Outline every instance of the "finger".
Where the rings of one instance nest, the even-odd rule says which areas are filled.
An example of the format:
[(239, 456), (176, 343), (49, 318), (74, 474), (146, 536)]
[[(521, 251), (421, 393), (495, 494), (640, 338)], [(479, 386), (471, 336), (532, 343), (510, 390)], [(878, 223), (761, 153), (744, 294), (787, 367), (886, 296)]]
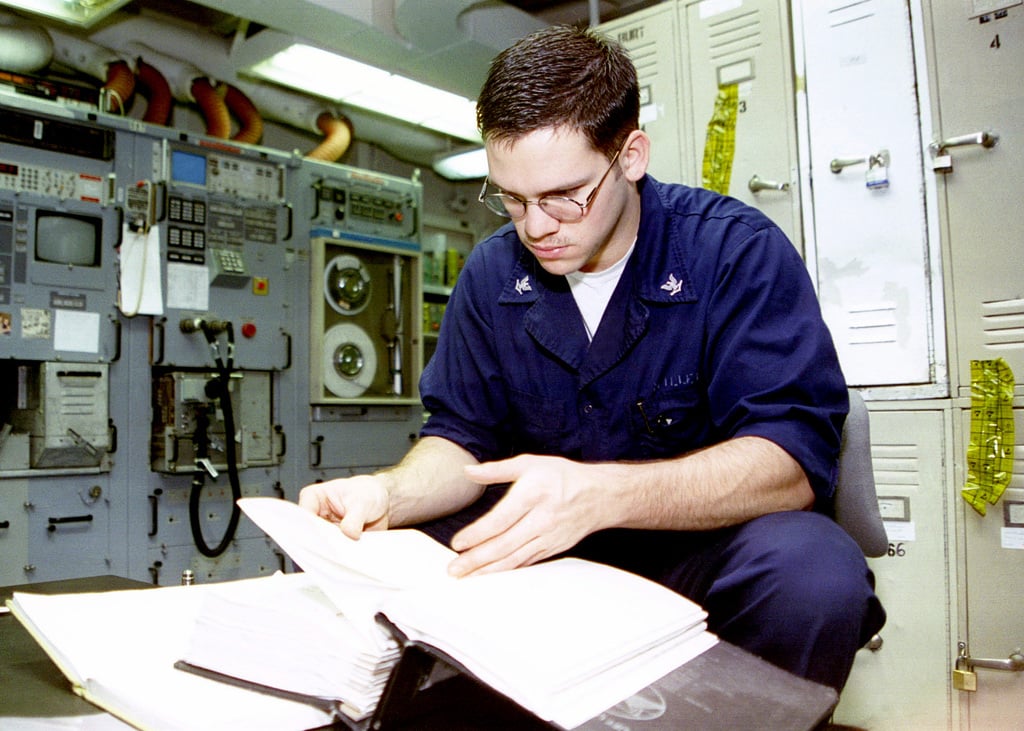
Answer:
[(467, 478), (476, 483), (486, 485), (491, 484), (515, 482), (523, 472), (523, 460), (519, 457), (464, 466), (464, 472)]
[(321, 499), (316, 485), (309, 485), (300, 490), (298, 501), (299, 506), (319, 516), (321, 508)]
[(362, 533), (365, 525), (365, 516), (362, 510), (354, 508), (346, 512), (339, 523), (339, 527), (344, 535), (354, 540), (358, 540)]
[(449, 566), (449, 574), (458, 578), (474, 575), (480, 575), (518, 568), (535, 563), (548, 555), (539, 539), (535, 539), (508, 554), (497, 544), (488, 544), (459, 555)]
[(458, 552), (466, 551), (504, 534), (525, 517), (528, 511), (519, 504), (511, 494), (506, 494), (490, 511), (460, 530), (452, 537), (451, 544), (452, 549)]

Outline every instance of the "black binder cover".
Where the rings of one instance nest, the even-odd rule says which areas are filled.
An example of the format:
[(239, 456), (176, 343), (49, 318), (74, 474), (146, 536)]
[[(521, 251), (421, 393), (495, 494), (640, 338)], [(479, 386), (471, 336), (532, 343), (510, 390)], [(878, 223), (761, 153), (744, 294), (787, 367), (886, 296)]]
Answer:
[[(625, 701), (615, 705), (577, 728), (581, 731), (651, 731), (693, 729), (704, 731), (733, 731), (744, 728), (770, 728), (774, 731), (807, 731), (825, 726), (839, 698), (834, 690), (793, 675), (733, 645), (721, 642)], [(560, 729), (557, 725), (546, 722), (492, 689), (447, 654), (425, 643), (412, 641), (380, 613), (376, 618), (402, 645), (402, 653), (372, 718), (359, 724), (346, 724), (357, 731), (470, 731)]]

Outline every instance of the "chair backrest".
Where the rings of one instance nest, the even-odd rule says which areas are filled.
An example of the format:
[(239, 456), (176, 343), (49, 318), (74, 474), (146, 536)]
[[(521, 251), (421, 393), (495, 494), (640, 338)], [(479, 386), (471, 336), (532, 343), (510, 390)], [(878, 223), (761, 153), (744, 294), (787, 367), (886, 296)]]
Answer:
[(835, 496), (835, 519), (856, 541), (866, 556), (875, 557), (885, 554), (888, 547), (888, 541), (879, 511), (870, 448), (870, 433), (868, 409), (859, 390), (849, 389), (850, 410), (842, 432), (839, 472)]

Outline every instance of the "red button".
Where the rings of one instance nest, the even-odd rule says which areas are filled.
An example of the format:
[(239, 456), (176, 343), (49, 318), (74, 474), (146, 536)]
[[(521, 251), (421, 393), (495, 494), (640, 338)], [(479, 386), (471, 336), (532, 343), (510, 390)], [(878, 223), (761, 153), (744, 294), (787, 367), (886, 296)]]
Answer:
[(242, 325), (241, 330), (242, 335), (247, 338), (251, 338), (255, 336), (257, 328), (253, 322), (247, 322)]

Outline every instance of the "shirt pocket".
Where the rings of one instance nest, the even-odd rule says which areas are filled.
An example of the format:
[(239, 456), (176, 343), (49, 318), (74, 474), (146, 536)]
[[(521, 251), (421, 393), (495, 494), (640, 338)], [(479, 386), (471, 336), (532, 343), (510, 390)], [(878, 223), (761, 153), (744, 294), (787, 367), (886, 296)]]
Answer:
[(634, 401), (630, 408), (630, 420), (635, 442), (642, 458), (657, 458), (675, 456), (706, 445), (710, 431), (708, 412), (703, 390), (694, 384), (656, 388), (652, 393)]
[(573, 429), (567, 416), (568, 409), (564, 401), (515, 389), (509, 389), (509, 397), (513, 428), (514, 452), (559, 453), (568, 447), (566, 439)]

